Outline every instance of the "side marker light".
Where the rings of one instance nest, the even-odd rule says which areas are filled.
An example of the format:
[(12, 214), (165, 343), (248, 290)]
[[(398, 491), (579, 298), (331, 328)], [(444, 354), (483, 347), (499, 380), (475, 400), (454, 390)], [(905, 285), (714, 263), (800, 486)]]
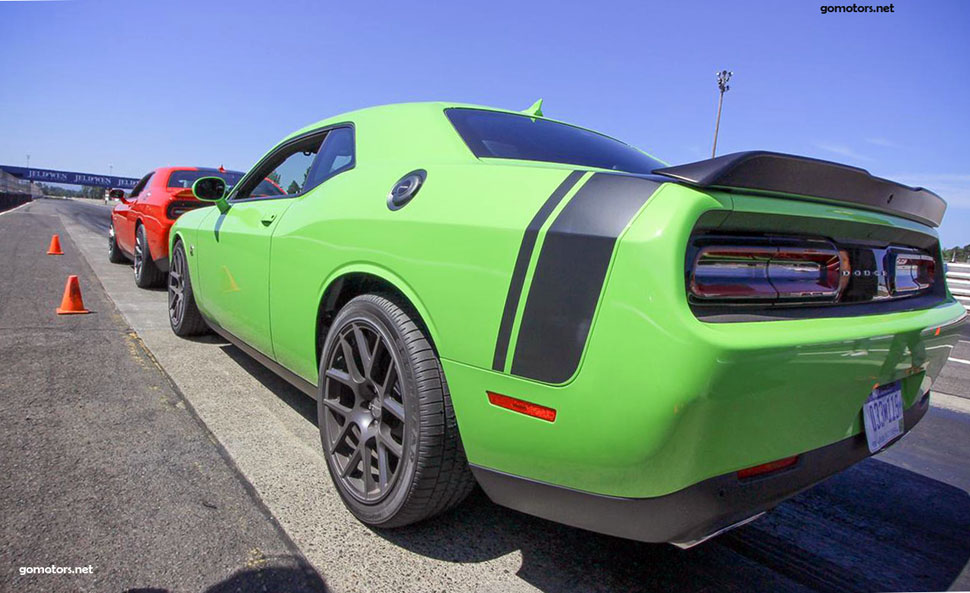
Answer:
[(503, 395), (491, 392), (486, 392), (490, 403), (496, 406), (507, 409), (550, 422), (554, 422), (557, 414), (556, 410), (551, 408)]

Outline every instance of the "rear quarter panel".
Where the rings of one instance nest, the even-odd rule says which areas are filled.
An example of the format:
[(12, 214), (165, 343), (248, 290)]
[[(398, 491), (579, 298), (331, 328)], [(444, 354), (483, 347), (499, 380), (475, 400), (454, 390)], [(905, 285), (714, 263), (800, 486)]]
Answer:
[[(902, 379), (904, 403), (907, 407), (926, 391), (944, 363), (955, 336), (952, 328), (937, 335), (926, 330), (953, 322), (963, 310), (953, 299), (922, 311), (854, 317), (742, 323), (704, 323), (694, 316), (685, 300), (685, 255), (688, 238), (698, 217), (705, 212), (743, 209), (792, 213), (817, 219), (821, 228), (849, 216), (892, 226), (907, 223), (862, 212), (839, 212), (837, 207), (751, 198), (738, 205), (738, 196), (709, 194), (674, 185), (664, 185), (645, 207), (618, 245), (578, 374), (567, 385), (544, 385), (447, 361), (445, 368), (454, 397), (467, 455), (472, 463), (545, 482), (617, 496), (640, 497), (663, 495), (713, 476), (815, 449), (861, 432), (861, 407), (874, 385)], [(549, 423), (494, 408), (481, 393), (487, 388), (557, 409), (556, 421)]]
[[(316, 339), (315, 331), (318, 306), (327, 284), (341, 274), (353, 271), (369, 271), (386, 277), (414, 299), (442, 357), (486, 367), (490, 364), (512, 270), (525, 229), (538, 208), (572, 170), (558, 167), (543, 168), (473, 164), (439, 164), (403, 161), (364, 165), (331, 179), (292, 205), (278, 224), (271, 247), (271, 323), (277, 360), (312, 383), (317, 380)], [(427, 180), (415, 198), (404, 208), (391, 212), (385, 200), (394, 182), (416, 168), (427, 168)]]

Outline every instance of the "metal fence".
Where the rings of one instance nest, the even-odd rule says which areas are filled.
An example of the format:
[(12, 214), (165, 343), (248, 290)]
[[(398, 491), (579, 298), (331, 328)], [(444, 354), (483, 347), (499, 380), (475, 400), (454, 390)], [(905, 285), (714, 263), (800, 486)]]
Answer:
[(0, 212), (16, 207), (27, 202), (31, 201), (31, 184), (0, 170)]
[(970, 308), (970, 263), (948, 263), (947, 266), (946, 278), (947, 284), (951, 292), (965, 307)]
[(31, 194), (0, 192), (0, 212), (2, 212), (19, 206), (32, 200)]

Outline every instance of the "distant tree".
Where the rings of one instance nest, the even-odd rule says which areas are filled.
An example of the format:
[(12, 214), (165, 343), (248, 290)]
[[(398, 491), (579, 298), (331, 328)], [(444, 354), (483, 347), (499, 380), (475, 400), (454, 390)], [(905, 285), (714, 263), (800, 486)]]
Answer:
[(301, 187), (294, 179), (290, 184), (287, 189), (287, 194), (295, 194), (300, 192)]
[(944, 260), (950, 262), (965, 262), (970, 261), (970, 244), (959, 247), (961, 246), (956, 246), (943, 250)]
[(269, 175), (268, 178), (272, 181), (278, 185), (282, 182), (281, 181), (280, 173), (275, 171)]

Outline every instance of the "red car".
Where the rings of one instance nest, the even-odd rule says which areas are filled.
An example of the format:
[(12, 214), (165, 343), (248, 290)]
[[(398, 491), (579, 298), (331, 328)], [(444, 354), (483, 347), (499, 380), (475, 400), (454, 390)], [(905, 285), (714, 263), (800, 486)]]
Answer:
[[(212, 205), (198, 200), (192, 195), (192, 184), (201, 177), (218, 176), (224, 179), (229, 187), (235, 185), (243, 176), (243, 172), (197, 167), (163, 167), (148, 173), (135, 185), (128, 197), (120, 190), (111, 190), (111, 196), (120, 199), (112, 212), (108, 238), (109, 260), (114, 263), (133, 261), (136, 286), (147, 288), (162, 285), (168, 269), (168, 241), (169, 231), (175, 220), (187, 210)], [(276, 184), (266, 179), (261, 185), (261, 195), (280, 195), (284, 193)]]

